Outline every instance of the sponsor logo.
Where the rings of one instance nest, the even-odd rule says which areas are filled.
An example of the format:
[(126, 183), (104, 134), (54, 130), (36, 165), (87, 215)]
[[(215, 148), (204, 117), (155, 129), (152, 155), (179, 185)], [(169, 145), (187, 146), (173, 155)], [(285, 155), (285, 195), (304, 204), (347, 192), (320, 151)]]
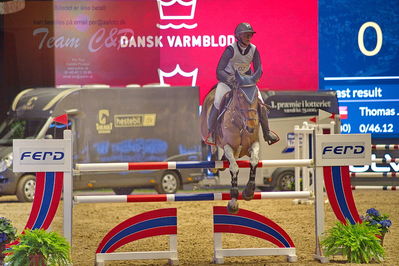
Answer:
[(351, 145), (342, 145), (342, 143), (323, 143), (322, 146), (322, 158), (325, 159), (335, 159), (340, 158), (338, 159), (359, 158), (364, 158), (365, 156), (365, 143), (361, 142), (363, 143), (354, 143)]
[(96, 123), (96, 129), (99, 134), (107, 134), (111, 132), (113, 127), (113, 123), (108, 121), (110, 114), (109, 115), (109, 110), (105, 109), (101, 109), (98, 113), (98, 123)]
[[(231, 44), (235, 42), (235, 37), (232, 35), (181, 35), (183, 36), (175, 35), (160, 36), (154, 35), (150, 35), (146, 36), (142, 35), (135, 35), (129, 36), (125, 35), (120, 37), (118, 49), (121, 48), (139, 48), (168, 47), (172, 48), (195, 47), (224, 47)], [(90, 51), (97, 51), (90, 48)]]
[(121, 115), (115, 115), (114, 118), (115, 127), (117, 128), (122, 127), (150, 127), (155, 126), (156, 120), (156, 114), (125, 114)]
[(192, 78), (191, 82), (191, 86), (193, 86), (193, 88), (196, 84), (198, 72), (198, 68), (196, 68), (191, 72), (186, 72), (181, 69), (178, 63), (175, 68), (172, 72), (167, 72), (163, 71), (160, 69), (158, 69), (159, 80), (161, 85), (166, 85), (164, 77), (165, 78), (172, 77), (176, 75), (177, 74), (179, 74), (184, 77), (191, 78)]
[(289, 153), (294, 152), (295, 148), (295, 133), (291, 132), (287, 133), (287, 147), (281, 152), (284, 153)]
[(47, 164), (58, 165), (62, 165), (64, 164), (65, 154), (64, 150), (59, 148), (44, 148), (40, 150), (36, 148), (22, 148), (20, 149), (20, 153), (19, 160), (21, 165)]
[(43, 151), (34, 152), (26, 151), (21, 154), (21, 156), (20, 160), (22, 161), (26, 158), (31, 158), (34, 160), (49, 160), (47, 159), (56, 160), (60, 160), (64, 158), (64, 152), (58, 152), (60, 151), (52, 152), (41, 152)]
[[(71, 143), (70, 139), (13, 139), (13, 172), (48, 172), (57, 171), (61, 172), (64, 171), (68, 172), (72, 170), (71, 157), (72, 159), (71, 150), (72, 143)], [(71, 135), (68, 131), (66, 135)]]
[(23, 110), (32, 110), (34, 108), (35, 104), (38, 99), (38, 97), (36, 96), (34, 96), (30, 98), (21, 108)]
[[(186, 2), (182, 0), (174, 0), (166, 2), (167, 1), (157, 0), (158, 8), (159, 15), (161, 20), (190, 20), (194, 19), (196, 4), (197, 0), (194, 0)], [(172, 23), (161, 25), (163, 24), (157, 24), (156, 26), (161, 29), (166, 29), (170, 28), (175, 29), (179, 29), (183, 28), (188, 29), (194, 29), (199, 25), (196, 23), (189, 25), (185, 23), (176, 24)]]
[[(389, 164), (385, 163), (380, 165), (380, 164), (373, 162), (369, 165), (357, 166), (350, 166), (349, 168), (351, 172), (399, 172), (399, 163), (391, 162)], [(390, 154), (384, 154), (383, 158), (386, 159), (387, 162), (391, 161), (392, 158)], [(377, 158), (376, 154), (371, 154), (371, 159), (373, 160)]]

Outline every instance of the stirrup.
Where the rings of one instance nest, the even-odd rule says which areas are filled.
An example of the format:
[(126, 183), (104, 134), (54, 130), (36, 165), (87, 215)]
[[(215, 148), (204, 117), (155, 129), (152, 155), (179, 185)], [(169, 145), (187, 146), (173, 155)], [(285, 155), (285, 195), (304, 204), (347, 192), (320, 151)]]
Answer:
[(205, 140), (204, 139), (205, 144), (212, 146), (216, 146), (216, 142), (213, 136), (212, 137), (213, 133), (211, 132), (209, 132), (209, 133)]

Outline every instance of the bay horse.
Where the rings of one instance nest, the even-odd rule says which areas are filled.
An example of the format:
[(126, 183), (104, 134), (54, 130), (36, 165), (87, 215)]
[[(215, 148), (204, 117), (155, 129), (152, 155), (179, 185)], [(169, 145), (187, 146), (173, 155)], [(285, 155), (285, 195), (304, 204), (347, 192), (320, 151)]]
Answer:
[[(231, 176), (231, 185), (230, 194), (231, 198), (227, 206), (229, 213), (237, 213), (239, 209), (237, 200), (239, 195), (237, 184), (239, 169), (236, 159), (246, 156), (250, 156), (250, 172), (249, 179), (242, 193), (242, 197), (246, 200), (252, 200), (255, 189), (255, 181), (256, 169), (259, 159), (259, 130), (260, 126), (259, 122), (258, 105), (262, 104), (258, 98), (258, 90), (256, 84), (261, 74), (259, 70), (251, 76), (242, 76), (236, 71), (235, 73), (236, 81), (231, 91), (224, 96), (220, 107), (218, 121), (215, 134), (215, 144), (224, 151), (224, 157), (228, 159), (229, 163), (229, 169)], [(201, 119), (201, 133), (204, 141), (208, 138), (208, 116), (210, 109), (214, 103), (215, 89), (213, 89), (206, 97), (202, 106)]]

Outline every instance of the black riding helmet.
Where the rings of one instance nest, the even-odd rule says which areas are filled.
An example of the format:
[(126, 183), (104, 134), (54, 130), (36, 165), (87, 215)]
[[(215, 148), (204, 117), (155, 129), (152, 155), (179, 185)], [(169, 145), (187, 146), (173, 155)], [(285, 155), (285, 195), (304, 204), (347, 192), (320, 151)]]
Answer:
[(256, 33), (253, 29), (251, 25), (248, 23), (244, 23), (246, 22), (238, 24), (234, 32), (236, 39), (240, 41), (240, 39), (239, 35), (243, 33), (252, 33), (252, 34)]

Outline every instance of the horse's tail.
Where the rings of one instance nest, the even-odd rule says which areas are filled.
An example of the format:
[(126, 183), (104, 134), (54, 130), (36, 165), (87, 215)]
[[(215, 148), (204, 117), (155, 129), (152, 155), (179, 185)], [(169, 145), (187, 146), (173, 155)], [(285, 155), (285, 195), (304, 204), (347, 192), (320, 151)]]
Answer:
[(212, 87), (212, 88), (208, 93), (204, 100), (203, 105), (202, 103), (202, 108), (200, 117), (200, 121), (201, 125), (200, 126), (202, 139), (205, 141), (207, 138), (209, 133), (208, 130), (208, 116), (210, 109), (212, 106), (214, 102), (215, 92), (215, 88), (217, 87), (217, 83), (216, 85)]

